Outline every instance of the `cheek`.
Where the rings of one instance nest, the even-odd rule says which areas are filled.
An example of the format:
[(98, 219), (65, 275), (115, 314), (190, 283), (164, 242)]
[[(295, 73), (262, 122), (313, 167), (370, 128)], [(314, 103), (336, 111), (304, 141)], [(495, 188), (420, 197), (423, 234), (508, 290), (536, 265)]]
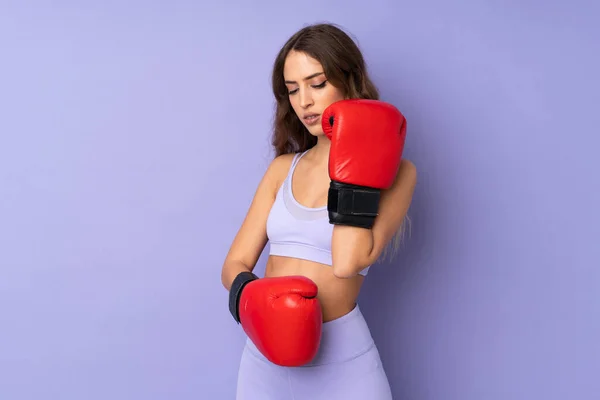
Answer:
[(334, 87), (330, 86), (324, 92), (323, 96), (323, 100), (330, 104), (339, 101), (339, 100), (343, 100), (344, 96), (340, 90)]
[(298, 96), (288, 96), (289, 101), (291, 106), (294, 111), (294, 112), (298, 113), (298, 112), (301, 108), (299, 105)]

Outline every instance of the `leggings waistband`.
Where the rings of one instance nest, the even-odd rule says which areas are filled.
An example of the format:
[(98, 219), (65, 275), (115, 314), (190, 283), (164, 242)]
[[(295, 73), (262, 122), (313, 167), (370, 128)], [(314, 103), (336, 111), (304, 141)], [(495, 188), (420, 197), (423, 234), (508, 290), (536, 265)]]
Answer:
[[(369, 328), (357, 304), (354, 309), (341, 317), (323, 324), (321, 341), (317, 356), (310, 362), (302, 367), (306, 367), (347, 361), (357, 357), (368, 351), (375, 345)], [(257, 357), (267, 362), (269, 362), (256, 347), (252, 341), (248, 338), (246, 344), (249, 350)]]

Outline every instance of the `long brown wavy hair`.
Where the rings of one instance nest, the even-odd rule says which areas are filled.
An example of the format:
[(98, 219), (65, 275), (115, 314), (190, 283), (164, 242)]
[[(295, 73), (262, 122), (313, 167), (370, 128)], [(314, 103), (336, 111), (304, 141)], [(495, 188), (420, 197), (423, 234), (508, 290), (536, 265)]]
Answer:
[(313, 147), (317, 141), (316, 137), (310, 134), (293, 110), (290, 103), (283, 73), (286, 56), (293, 50), (307, 54), (321, 63), (328, 80), (332, 85), (342, 90), (346, 98), (379, 99), (379, 91), (369, 77), (363, 55), (351, 37), (335, 24), (321, 23), (304, 27), (289, 38), (276, 57), (273, 68), (272, 77), (272, 88), (276, 102), (276, 106), (273, 124), (272, 145), (275, 151), (275, 157), (284, 154), (304, 151)]

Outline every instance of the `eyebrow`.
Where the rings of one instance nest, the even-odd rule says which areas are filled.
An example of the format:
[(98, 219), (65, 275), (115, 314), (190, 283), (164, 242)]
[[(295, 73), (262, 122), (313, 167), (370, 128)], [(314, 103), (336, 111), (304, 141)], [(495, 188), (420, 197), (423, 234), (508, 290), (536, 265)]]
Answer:
[[(304, 78), (303, 80), (305, 81), (313, 78), (323, 74), (323, 72), (318, 72)], [(297, 82), (293, 81), (285, 80), (285, 83), (288, 84), (294, 84)]]

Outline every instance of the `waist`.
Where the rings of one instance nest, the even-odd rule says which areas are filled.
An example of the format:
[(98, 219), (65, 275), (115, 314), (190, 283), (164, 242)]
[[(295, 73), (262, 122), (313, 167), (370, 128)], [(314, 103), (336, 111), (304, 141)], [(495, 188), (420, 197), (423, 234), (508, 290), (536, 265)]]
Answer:
[[(298, 368), (302, 368), (314, 366), (347, 361), (357, 357), (371, 350), (375, 345), (369, 328), (357, 304), (350, 312), (338, 318), (328, 322), (323, 323), (322, 330), (322, 335), (319, 349), (315, 358), (310, 363)], [(246, 342), (246, 346), (250, 352), (263, 361), (270, 363), (256, 347), (252, 341), (248, 338)]]
[(321, 305), (324, 321), (330, 321), (338, 318), (350, 312), (355, 306), (364, 278), (361, 276), (345, 279), (335, 277), (330, 266), (296, 258), (276, 256), (270, 256), (267, 262), (265, 273), (265, 277), (290, 276), (298, 275), (307, 277), (312, 280), (318, 287), (318, 293), (317, 297)]

